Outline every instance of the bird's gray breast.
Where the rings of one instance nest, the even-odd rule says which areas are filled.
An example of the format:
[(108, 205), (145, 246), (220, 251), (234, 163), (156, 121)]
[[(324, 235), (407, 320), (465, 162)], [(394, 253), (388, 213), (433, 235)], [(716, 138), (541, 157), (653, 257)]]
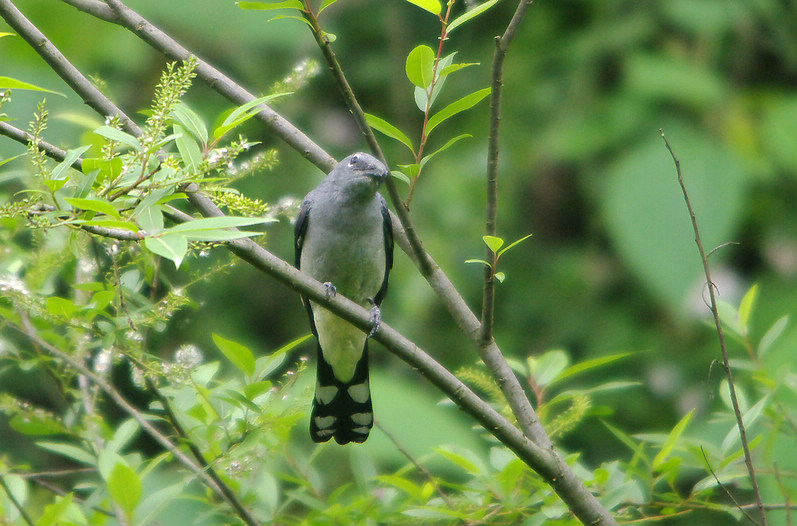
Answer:
[(307, 225), (300, 262), (301, 269), (322, 282), (331, 282), (341, 294), (364, 306), (369, 298), (373, 299), (381, 287), (386, 265), (385, 243), (380, 199), (377, 194), (372, 201), (357, 206), (347, 203), (327, 203), (323, 206), (312, 206), (307, 217)]

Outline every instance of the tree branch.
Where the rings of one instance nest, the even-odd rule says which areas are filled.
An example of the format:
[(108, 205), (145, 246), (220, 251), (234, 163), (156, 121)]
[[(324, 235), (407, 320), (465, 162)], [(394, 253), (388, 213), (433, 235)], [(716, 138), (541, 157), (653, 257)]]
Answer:
[(764, 508), (751, 455), (742, 413), (738, 402), (723, 329), (718, 310), (714, 283), (711, 278), (710, 268), (707, 255), (704, 249), (700, 235), (697, 221), (683, 177), (680, 166), (680, 162), (673, 151), (661, 128), (660, 133), (675, 165), (678, 182), (681, 188), (690, 217), (698, 250), (700, 255), (709, 292), (710, 304), (709, 306), (713, 317), (723, 359), (723, 365), (729, 385), (730, 396), (743, 448), (746, 465), (761, 520), (761, 526), (766, 526), (767, 522)]

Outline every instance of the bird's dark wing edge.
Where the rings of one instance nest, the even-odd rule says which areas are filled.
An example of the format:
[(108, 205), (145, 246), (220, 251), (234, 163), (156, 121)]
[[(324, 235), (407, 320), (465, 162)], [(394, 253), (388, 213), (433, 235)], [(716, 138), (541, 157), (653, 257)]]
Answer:
[[(306, 199), (303, 202), (296, 220), (294, 230), (294, 239), (295, 259), (294, 266), (298, 269), (300, 269), (301, 256), (303, 244), (309, 221), (309, 214), (312, 202)], [(312, 310), (309, 301), (303, 296), (300, 297), (305, 307), (309, 318), (312, 332), (317, 338), (317, 332), (312, 313)]]
[(386, 258), (384, 278), (380, 289), (374, 299), (374, 303), (379, 306), (387, 293), (389, 274), (393, 265), (393, 259), (394, 243), (391, 217), (385, 199), (380, 194), (381, 206), (381, 210), (383, 221), (384, 242), (385, 244), (384, 249)]

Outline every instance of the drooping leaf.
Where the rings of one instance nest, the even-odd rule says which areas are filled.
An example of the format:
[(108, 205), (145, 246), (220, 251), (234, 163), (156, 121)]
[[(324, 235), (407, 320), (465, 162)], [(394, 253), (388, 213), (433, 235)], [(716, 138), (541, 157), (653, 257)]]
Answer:
[(90, 144), (76, 149), (67, 150), (65, 159), (54, 168), (51, 175), (51, 179), (56, 181), (65, 179), (68, 171), (77, 159), (79, 159), (82, 154), (90, 148)]
[(447, 33), (451, 33), (455, 29), (465, 23), (480, 15), (495, 5), (500, 0), (490, 0), (483, 3), (461, 15), (448, 24), (446, 28)]
[(51, 452), (58, 454), (79, 462), (96, 466), (97, 460), (94, 456), (83, 449), (69, 444), (50, 442), (37, 442), (36, 445)]
[(201, 117), (188, 106), (184, 102), (180, 101), (172, 110), (172, 116), (181, 126), (187, 130), (204, 145), (207, 145), (208, 137), (208, 133), (207, 128)]
[(486, 88), (470, 94), (450, 104), (432, 116), (429, 120), (427, 126), (427, 135), (440, 124), (451, 117), (474, 106), (490, 94), (492, 88)]
[(165, 234), (155, 237), (148, 237), (144, 238), (144, 246), (152, 252), (174, 262), (175, 266), (179, 268), (188, 250), (188, 244), (187, 237), (182, 234)]
[(367, 124), (381, 133), (402, 143), (414, 154), (414, 148), (410, 139), (400, 130), (386, 121), (373, 115), (365, 113)]
[(434, 77), (435, 53), (430, 46), (423, 45), (419, 45), (408, 54), (405, 66), (407, 78), (416, 86), (422, 88), (428, 88), (431, 84)]
[(197, 172), (202, 160), (202, 154), (195, 138), (190, 134), (179, 124), (173, 124), (175, 135), (175, 143), (186, 168), (190, 172)]
[(109, 201), (99, 198), (65, 198), (65, 201), (77, 209), (93, 211), (121, 220), (121, 216), (118, 210)]
[(112, 140), (129, 146), (136, 150), (141, 150), (141, 145), (137, 138), (127, 133), (108, 126), (101, 126), (93, 131), (94, 133)]
[(232, 364), (246, 375), (251, 377), (255, 370), (255, 359), (253, 353), (246, 347), (236, 342), (227, 339), (213, 332), (212, 337), (214, 342), (217, 346)]
[(410, 178), (405, 174), (400, 171), (395, 170), (391, 171), (391, 176), (409, 185), (411, 182)]

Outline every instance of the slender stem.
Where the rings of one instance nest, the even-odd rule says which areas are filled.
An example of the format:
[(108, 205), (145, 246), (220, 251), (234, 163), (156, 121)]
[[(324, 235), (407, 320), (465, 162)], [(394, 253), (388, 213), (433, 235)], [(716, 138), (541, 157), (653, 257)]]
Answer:
[(767, 522), (765, 512), (749, 447), (746, 430), (737, 397), (722, 325), (718, 311), (715, 289), (711, 276), (709, 261), (701, 239), (695, 213), (688, 193), (686, 188), (679, 161), (672, 149), (661, 128), (660, 133), (675, 165), (678, 182), (681, 188), (691, 221), (697, 246), (702, 262), (710, 299), (710, 309), (713, 317), (723, 359), (723, 365), (729, 385), (730, 396), (744, 453), (745, 462), (761, 520), (761, 526), (766, 526)]
[(0, 475), (0, 487), (2, 487), (9, 499), (13, 505), (17, 510), (24, 521), (30, 526), (34, 526), (34, 522), (24, 509), (20, 502), (18, 501), (13, 493), (6, 483), (4, 476)]

